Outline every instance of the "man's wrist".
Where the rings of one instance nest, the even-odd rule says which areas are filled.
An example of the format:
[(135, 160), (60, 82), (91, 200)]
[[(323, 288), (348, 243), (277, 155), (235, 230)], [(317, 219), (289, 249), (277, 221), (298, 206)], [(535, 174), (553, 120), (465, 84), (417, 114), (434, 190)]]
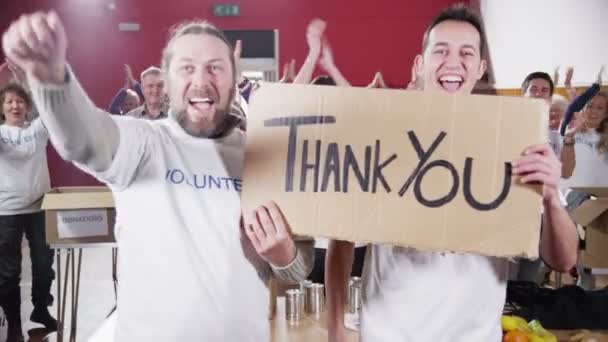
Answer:
[(559, 190), (551, 190), (549, 195), (544, 198), (543, 199), (543, 205), (546, 209), (550, 209), (561, 208), (562, 204), (560, 199)]
[(45, 83), (51, 83), (59, 85), (66, 83), (67, 77), (67, 68), (65, 63), (60, 66), (54, 67), (51, 71), (49, 75), (49, 79), (47, 80), (39, 80)]
[(325, 70), (329, 73), (333, 74), (338, 70), (335, 64), (332, 63), (328, 64), (327, 63), (323, 65)]
[(309, 52), (307, 58), (308, 59), (313, 59), (316, 61), (320, 55), (321, 53), (321, 48), (319, 47), (311, 47), (309, 48)]

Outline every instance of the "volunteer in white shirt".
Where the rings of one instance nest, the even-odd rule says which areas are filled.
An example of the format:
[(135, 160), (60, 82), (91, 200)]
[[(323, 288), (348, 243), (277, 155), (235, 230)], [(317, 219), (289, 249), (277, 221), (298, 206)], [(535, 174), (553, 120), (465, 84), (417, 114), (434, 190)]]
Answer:
[(569, 144), (574, 147), (576, 154), (576, 164), (573, 176), (564, 183), (567, 187), (608, 187), (608, 125), (606, 121), (608, 120), (608, 93), (604, 92), (598, 92), (585, 106), (581, 113), (582, 121), (582, 127), (573, 137), (569, 137)]
[[(564, 113), (559, 114), (559, 110), (556, 110), (551, 101), (554, 94), (554, 82), (550, 75), (545, 72), (539, 71), (528, 74), (522, 83), (522, 92), (524, 97), (533, 98), (544, 100), (551, 105), (549, 113), (548, 132), (549, 143), (555, 155), (559, 157), (562, 164), (562, 178), (569, 178), (573, 172), (575, 155), (574, 150), (567, 145), (564, 149), (563, 139), (559, 132), (559, 127)], [(540, 259), (534, 260), (521, 259), (510, 271), (510, 280), (534, 282), (541, 284), (547, 277), (543, 278), (541, 270), (542, 266), (542, 262)]]
[[(470, 254), (427, 252), (387, 245), (369, 245), (362, 280), (363, 291), (360, 332), (362, 342), (425, 341), (443, 342), (500, 341), (502, 337), (500, 318), (505, 302), (508, 260)], [(485, 72), (486, 63), (482, 58), (483, 32), (478, 18), (463, 7), (449, 7), (432, 21), (424, 36), (422, 55), (416, 57), (416, 70), (423, 83), (423, 90), (447, 94), (468, 94)], [(548, 144), (527, 147), (524, 155), (513, 162), (513, 172), (525, 183), (538, 182), (543, 184), (543, 197), (544, 211), (540, 253), (547, 264), (562, 272), (568, 270), (575, 264), (577, 253), (577, 240), (575, 227), (559, 200), (558, 187), (560, 176), (560, 163)], [(343, 313), (348, 265), (343, 261), (352, 258), (352, 243), (332, 241), (329, 246), (326, 272), (329, 337), (330, 341), (344, 341)]]
[(522, 83), (522, 91), (524, 97), (541, 99), (546, 101), (551, 105), (549, 114), (548, 133), (549, 143), (555, 154), (559, 157), (562, 162), (562, 174), (563, 178), (569, 178), (573, 172), (575, 155), (571, 149), (564, 149), (563, 139), (559, 133), (559, 127), (564, 113), (563, 104), (560, 109), (560, 105), (554, 106), (552, 102), (552, 97), (554, 94), (554, 84), (552, 78), (545, 72), (538, 71), (528, 74)]
[(31, 98), (24, 88), (16, 84), (9, 84), (0, 90), (0, 115), (5, 121), (0, 126), (0, 303), (8, 322), (8, 341), (23, 341), (20, 306), (21, 302), (20, 284), (22, 254), (21, 249), (24, 232), (28, 240), (32, 265), (32, 299), (34, 310), (31, 315), (31, 320), (43, 324), (50, 330), (56, 330), (56, 321), (50, 314), (47, 307), (51, 300), (50, 290), (54, 275), (52, 268), (53, 254), (46, 242), (45, 231), (45, 215), (40, 209), (42, 197), (50, 188), (50, 183), (46, 155), (46, 148), (48, 140), (48, 133), (39, 118), (29, 123), (27, 119), (32, 107)]
[(113, 191), (121, 226), (118, 237), (120, 282), (118, 295), (115, 342), (153, 341), (269, 341), (267, 278), (273, 275), (295, 282), (305, 279), (312, 266), (312, 241), (294, 243), (288, 225), (276, 205), (271, 202), (250, 213), (243, 213), (245, 224), (241, 226), (240, 194), (245, 136), (237, 127), (242, 118), (228, 112), (235, 93), (234, 57), (228, 42), (221, 31), (204, 22), (193, 22), (182, 25), (174, 31), (162, 54), (162, 68), (169, 93), (171, 106), (169, 119), (153, 121), (111, 116), (92, 104), (66, 63), (67, 37), (58, 16), (53, 12), (25, 15), (10, 26), (3, 38), (4, 52), (26, 71), (42, 119), (58, 152), (109, 185)]

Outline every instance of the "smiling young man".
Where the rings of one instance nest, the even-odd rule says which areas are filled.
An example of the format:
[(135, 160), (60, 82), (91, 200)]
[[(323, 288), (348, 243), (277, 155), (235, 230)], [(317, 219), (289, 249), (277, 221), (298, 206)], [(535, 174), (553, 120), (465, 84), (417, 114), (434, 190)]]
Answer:
[(306, 278), (312, 267), (312, 241), (294, 243), (287, 223), (276, 205), (271, 202), (246, 215), (245, 226), (241, 227), (240, 195), (245, 136), (241, 130), (235, 128), (243, 118), (228, 111), (235, 92), (235, 65), (231, 47), (222, 32), (205, 22), (192, 22), (176, 28), (163, 52), (162, 67), (169, 93), (171, 107), (168, 119), (152, 121), (112, 116), (95, 107), (79, 85), (66, 60), (67, 38), (58, 16), (53, 12), (21, 16), (3, 35), (4, 52), (26, 71), (41, 116), (58, 153), (109, 185), (113, 192), (121, 227), (118, 235), (120, 280), (116, 317), (115, 342), (156, 341), (269, 341), (267, 278), (273, 275), (295, 283)]
[[(365, 259), (360, 333), (362, 342), (423, 341), (445, 342), (462, 341), (501, 341), (500, 318), (505, 301), (508, 260), (464, 253), (428, 252), (388, 245), (370, 245)], [(482, 28), (478, 18), (462, 6), (454, 6), (443, 11), (434, 19), (424, 35), (422, 54), (415, 59), (416, 73), (423, 82), (422, 90), (446, 94), (469, 94), (486, 69), (486, 63), (481, 57), (484, 46)], [(560, 168), (558, 161), (548, 144), (527, 147), (522, 157), (513, 162), (513, 172), (525, 183), (538, 182), (543, 184), (543, 197), (544, 211), (540, 253), (546, 262), (559, 270), (566, 271), (575, 264), (577, 243), (576, 230), (566, 211), (561, 207), (558, 194)], [(329, 246), (326, 269), (329, 341), (344, 341), (343, 313), (346, 284), (353, 251), (353, 243), (333, 240)]]

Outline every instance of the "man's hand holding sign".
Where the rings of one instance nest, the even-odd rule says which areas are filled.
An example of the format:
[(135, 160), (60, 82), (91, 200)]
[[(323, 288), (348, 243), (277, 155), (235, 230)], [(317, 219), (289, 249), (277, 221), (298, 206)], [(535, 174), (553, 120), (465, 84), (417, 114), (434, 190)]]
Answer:
[(245, 224), (244, 229), (246, 234), (252, 243), (257, 253), (268, 262), (272, 265), (278, 267), (285, 267), (293, 261), (297, 252), (295, 243), (291, 237), (289, 226), (278, 207), (273, 201), (256, 209), (256, 210), (245, 216)]

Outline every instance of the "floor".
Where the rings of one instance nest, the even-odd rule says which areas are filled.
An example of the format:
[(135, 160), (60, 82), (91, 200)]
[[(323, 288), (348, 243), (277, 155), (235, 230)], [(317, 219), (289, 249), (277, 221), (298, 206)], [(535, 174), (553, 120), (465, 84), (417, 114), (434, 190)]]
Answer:
[[(112, 278), (112, 250), (108, 247), (83, 249), (78, 316), (76, 341), (86, 341), (103, 322), (114, 306), (114, 292)], [(56, 333), (47, 333), (42, 325), (28, 321), (33, 308), (30, 300), (31, 282), (31, 266), (29, 258), (29, 250), (24, 242), (23, 253), (23, 264), (21, 288), (22, 296), (22, 312), (23, 330), (25, 341), (34, 342), (56, 342)], [(53, 283), (52, 292), (56, 299), (54, 305), (48, 309), (53, 316), (57, 318), (57, 278)], [(71, 300), (67, 297), (65, 318), (69, 323)], [(0, 327), (0, 341), (4, 342), (6, 338), (6, 324)], [(66, 323), (63, 341), (68, 341), (70, 326)], [(65, 263), (66, 255), (62, 254), (62, 263)], [(57, 271), (57, 259), (53, 268)]]

